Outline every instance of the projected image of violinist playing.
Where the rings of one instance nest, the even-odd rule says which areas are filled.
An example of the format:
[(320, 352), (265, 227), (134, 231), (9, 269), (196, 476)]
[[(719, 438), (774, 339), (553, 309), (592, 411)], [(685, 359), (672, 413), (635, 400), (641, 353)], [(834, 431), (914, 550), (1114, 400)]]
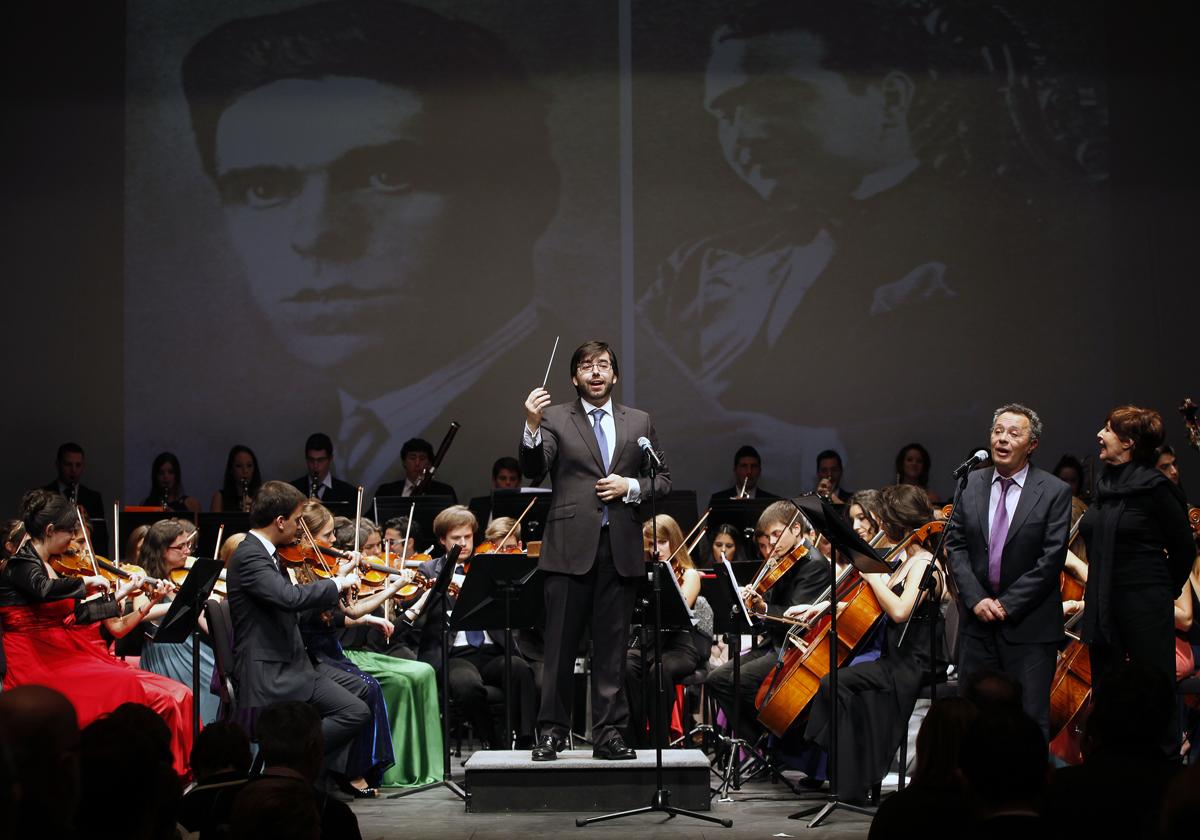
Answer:
[[(538, 322), (531, 299), (533, 242), (542, 234), (557, 200), (557, 173), (548, 154), (543, 100), (499, 38), (475, 26), (408, 4), (376, 1), (324, 3), (226, 23), (202, 38), (184, 60), (183, 81), (201, 162), (219, 194), (230, 243), (244, 270), (247, 289), (274, 338), (301, 363), (326, 373), (337, 389), (342, 424), (335, 436), (347, 475), (373, 488), (395, 467), (402, 434), (422, 433), (459, 397), (483, 398), (478, 387), (514, 336), (528, 336)], [(451, 311), (463, 344), (413, 342), (415, 328), (443, 320)], [(403, 356), (403, 382), (380, 374), (380, 360)]]
[[(637, 581), (646, 575), (639, 503), (668, 494), (672, 481), (649, 414), (617, 403), (611, 397), (620, 373), (616, 351), (604, 341), (590, 341), (577, 348), (569, 361), (569, 376), (576, 398), (555, 405), (545, 387), (533, 388), (524, 401), (525, 422), (518, 457), (524, 476), (539, 482), (548, 476), (554, 488), (553, 506), (548, 513), (538, 567), (544, 572), (546, 618), (544, 679), (538, 722), (540, 738), (532, 753), (533, 761), (552, 761), (565, 746), (570, 729), (575, 657), (585, 627), (590, 627), (593, 644), (591, 690), (594, 757), (608, 760), (635, 759), (621, 732), (629, 726), (630, 711), (622, 680)], [(638, 443), (645, 438), (653, 452), (643, 452)], [(653, 459), (664, 462), (654, 469)]]

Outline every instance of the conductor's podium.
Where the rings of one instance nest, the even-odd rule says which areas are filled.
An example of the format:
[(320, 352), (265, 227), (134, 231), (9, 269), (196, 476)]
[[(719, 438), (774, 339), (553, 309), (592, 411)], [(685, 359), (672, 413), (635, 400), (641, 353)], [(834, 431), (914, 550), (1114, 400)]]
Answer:
[[(637, 749), (637, 759), (614, 761), (592, 759), (591, 749), (562, 751), (553, 762), (533, 762), (528, 751), (482, 751), (474, 753), (465, 763), (466, 810), (471, 813), (520, 812), (602, 812), (619, 811), (649, 805), (656, 786), (655, 753), (652, 749)], [(663, 784), (671, 793), (671, 806), (705, 812), (710, 808), (710, 763), (702, 751), (694, 749), (669, 749), (663, 751)]]

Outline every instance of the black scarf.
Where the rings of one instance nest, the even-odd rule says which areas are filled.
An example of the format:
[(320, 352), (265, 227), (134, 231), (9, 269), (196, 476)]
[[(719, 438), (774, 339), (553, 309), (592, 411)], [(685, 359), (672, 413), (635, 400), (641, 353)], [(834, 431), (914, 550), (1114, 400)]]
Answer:
[(1106, 467), (1097, 485), (1095, 505), (1085, 515), (1089, 516), (1092, 536), (1087, 545), (1089, 571), (1085, 594), (1085, 610), (1081, 622), (1080, 637), (1089, 644), (1098, 639), (1115, 642), (1117, 634), (1110, 607), (1112, 577), (1115, 560), (1116, 531), (1128, 498), (1132, 496), (1152, 493), (1159, 483), (1169, 480), (1153, 466), (1137, 462), (1128, 462), (1121, 465)]

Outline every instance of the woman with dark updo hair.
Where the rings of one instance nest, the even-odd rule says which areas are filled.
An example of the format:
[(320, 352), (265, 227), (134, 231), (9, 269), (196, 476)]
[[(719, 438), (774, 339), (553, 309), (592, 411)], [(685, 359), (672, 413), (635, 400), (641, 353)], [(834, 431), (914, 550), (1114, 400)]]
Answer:
[[(1126, 660), (1144, 665), (1171, 684), (1175, 683), (1174, 606), (1195, 560), (1196, 550), (1187, 516), (1188, 504), (1180, 489), (1156, 468), (1156, 449), (1164, 440), (1163, 420), (1157, 411), (1127, 404), (1112, 410), (1098, 434), (1099, 458), (1106, 465), (1097, 484), (1093, 504), (1082, 517), (1079, 530), (1087, 544), (1088, 573), (1080, 635), (1089, 646), (1095, 696), (1099, 699), (1112, 672)], [(1173, 703), (1170, 731), (1163, 734), (1162, 748), (1166, 756), (1178, 755), (1179, 726)]]
[[(43, 685), (63, 693), (74, 705), (81, 728), (127, 701), (149, 706), (161, 715), (171, 729), (176, 771), (184, 774), (191, 745), (191, 693), (174, 681), (144, 672), (110, 656), (99, 640), (96, 622), (117, 617), (119, 602), (144, 585), (144, 577), (136, 574), (117, 589), (114, 597), (109, 582), (101, 576), (61, 577), (54, 571), (49, 558), (65, 553), (79, 532), (78, 507), (65, 497), (43, 490), (28, 492), (22, 502), (22, 519), (28, 539), (0, 569), (0, 619), (7, 662), (4, 689), (26, 684)], [(87, 596), (100, 593), (100, 598), (84, 600)]]

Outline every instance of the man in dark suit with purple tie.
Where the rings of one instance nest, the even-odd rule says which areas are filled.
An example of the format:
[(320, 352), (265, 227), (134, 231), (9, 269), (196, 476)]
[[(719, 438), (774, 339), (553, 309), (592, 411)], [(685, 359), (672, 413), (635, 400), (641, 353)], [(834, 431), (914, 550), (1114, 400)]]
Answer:
[(1058, 647), (1065, 634), (1058, 578), (1065, 562), (1071, 510), (1070, 486), (1028, 462), (1042, 434), (1042, 421), (1031, 408), (1012, 403), (995, 410), (990, 436), (992, 468), (973, 471), (954, 511), (945, 547), (961, 600), (958, 642), (960, 681), (969, 680), (973, 673), (986, 669), (1004, 671), (1022, 682), (1024, 710), (1048, 733), (1050, 694)]
[(622, 692), (624, 662), (637, 582), (646, 575), (639, 503), (668, 494), (671, 481), (665, 464), (653, 479), (638, 439), (645, 436), (658, 453), (657, 436), (648, 413), (614, 403), (610, 397), (619, 375), (616, 354), (605, 342), (590, 341), (577, 348), (570, 361), (570, 377), (579, 398), (554, 406), (545, 388), (534, 389), (525, 401), (526, 422), (518, 458), (525, 476), (538, 481), (549, 475), (555, 493), (547, 518), (539, 565), (545, 576), (546, 631), (545, 661), (539, 723), (540, 739), (531, 756), (536, 761), (553, 760), (564, 745), (569, 731), (574, 662), (582, 632), (590, 626), (593, 645), (592, 696), (593, 757), (607, 759), (634, 759), (619, 730), (628, 727), (629, 706)]

